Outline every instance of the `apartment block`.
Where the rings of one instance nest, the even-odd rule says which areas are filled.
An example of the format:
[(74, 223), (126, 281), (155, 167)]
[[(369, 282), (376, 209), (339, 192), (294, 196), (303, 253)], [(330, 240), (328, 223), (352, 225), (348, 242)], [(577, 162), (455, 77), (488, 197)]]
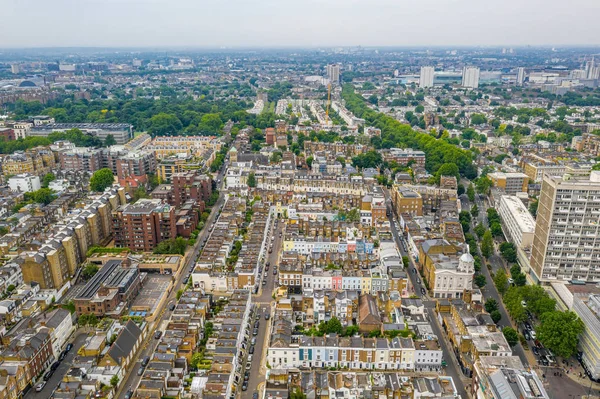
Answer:
[(390, 162), (395, 162), (399, 165), (404, 165), (413, 164), (424, 167), (426, 160), (426, 156), (424, 152), (419, 150), (414, 150), (409, 148), (405, 149), (395, 148), (380, 151), (384, 160)]
[(600, 225), (598, 221), (600, 217), (600, 171), (593, 171), (589, 180), (572, 180), (549, 176), (545, 176), (543, 181), (540, 195), (530, 263), (532, 268), (538, 279), (543, 281), (560, 280), (578, 280), (590, 282), (600, 281), (600, 245), (598, 241), (600, 234)]
[(89, 134), (104, 141), (108, 136), (112, 136), (115, 140), (117, 144), (126, 144), (133, 136), (133, 125), (117, 123), (43, 123), (37, 124), (34, 118), (34, 125), (29, 132), (29, 136), (40, 137), (46, 137), (54, 132), (62, 132), (74, 129), (78, 129), (87, 134)]
[(12, 191), (26, 193), (35, 191), (41, 188), (40, 180), (39, 176), (26, 173), (14, 176), (8, 179), (8, 183), (9, 187)]
[(85, 171), (91, 173), (93, 173), (103, 167), (103, 155), (102, 150), (86, 147), (74, 147), (74, 148), (58, 152), (59, 163), (62, 170), (77, 171)]
[(50, 149), (45, 147), (38, 147), (24, 151), (16, 151), (15, 153), (5, 156), (2, 160), (2, 172), (5, 176), (12, 175), (16, 175), (24, 173), (29, 173), (41, 176), (51, 171), (55, 166), (55, 159), (54, 155)]
[(578, 295), (573, 295), (573, 305), (572, 309), (583, 322), (585, 327), (583, 332), (580, 337), (579, 344), (579, 348), (582, 353), (582, 362), (593, 379), (600, 378), (600, 295), (595, 294), (591, 294), (587, 297)]
[(420, 247), (419, 258), (419, 262), (423, 270), (423, 274), (428, 283), (434, 298), (461, 298), (464, 292), (472, 289), (474, 269), (474, 258), (467, 252), (463, 253), (460, 249), (443, 239), (433, 239), (424, 241)]
[(487, 175), (492, 180), (493, 186), (498, 188), (510, 195), (514, 195), (519, 192), (527, 192), (529, 180), (529, 176), (523, 173), (514, 173), (494, 172)]
[(152, 251), (156, 245), (162, 241), (176, 237), (176, 229), (175, 208), (158, 199), (140, 199), (135, 203), (122, 206), (112, 212), (112, 218), (114, 234), (115, 246), (120, 247), (127, 247), (134, 251)]
[(396, 214), (398, 215), (406, 213), (416, 216), (423, 216), (423, 197), (417, 192), (401, 186), (394, 186), (392, 190), (392, 203)]
[(498, 208), (498, 212), (503, 224), (504, 231), (510, 241), (514, 243), (517, 247), (524, 248), (530, 248), (533, 243), (535, 228), (536, 224), (535, 220), (523, 203), (517, 196), (501, 196)]

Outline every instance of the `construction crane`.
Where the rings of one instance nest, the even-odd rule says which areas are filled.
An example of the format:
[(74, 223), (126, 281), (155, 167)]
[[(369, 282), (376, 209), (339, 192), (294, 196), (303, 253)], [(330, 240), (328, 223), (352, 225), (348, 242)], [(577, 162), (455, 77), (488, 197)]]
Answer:
[(326, 112), (327, 120), (329, 123), (330, 118), (329, 117), (329, 110), (331, 102), (331, 84), (332, 83), (328, 84), (328, 95), (326, 107)]

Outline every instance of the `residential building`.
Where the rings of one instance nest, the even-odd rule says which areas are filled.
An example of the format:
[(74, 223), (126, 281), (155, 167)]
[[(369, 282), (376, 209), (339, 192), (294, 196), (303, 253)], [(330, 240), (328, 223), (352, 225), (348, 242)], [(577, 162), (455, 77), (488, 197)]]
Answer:
[(420, 88), (424, 88), (433, 87), (434, 75), (434, 67), (430, 66), (424, 66), (420, 68), (419, 86)]
[(176, 229), (175, 208), (159, 199), (140, 199), (136, 203), (124, 205), (116, 209), (112, 214), (115, 246), (120, 247), (127, 247), (134, 251), (151, 251), (162, 241), (176, 237)]
[(570, 180), (557, 177), (545, 176), (543, 181), (539, 202), (530, 263), (533, 270), (538, 279), (543, 281), (558, 280), (578, 280), (592, 282), (600, 281), (600, 247), (596, 239), (600, 234), (600, 225), (598, 221), (600, 214), (600, 171), (593, 171), (589, 180)]
[(340, 68), (341, 68), (339, 64), (331, 64), (326, 66), (326, 76), (330, 83), (337, 84), (341, 83), (340, 82)]
[(12, 141), (16, 139), (14, 130), (11, 128), (4, 127), (0, 127), (0, 138), (4, 141)]
[(473, 376), (472, 392), (471, 396), (483, 399), (549, 399), (550, 397), (546, 391), (542, 381), (533, 369), (525, 369), (517, 356), (507, 356), (503, 357), (489, 356), (482, 356), (475, 364), (475, 368)]
[(12, 154), (5, 156), (2, 161), (2, 173), (6, 176), (10, 176), (25, 173), (29, 173), (41, 176), (51, 171), (55, 166), (55, 157), (51, 150), (45, 147), (38, 147), (23, 151), (17, 151)]
[(494, 172), (487, 175), (492, 180), (493, 186), (498, 188), (510, 195), (514, 195), (519, 192), (527, 192), (529, 181), (529, 176), (523, 173), (514, 173)]
[(50, 335), (52, 345), (53, 353), (58, 354), (62, 351), (72, 333), (74, 332), (75, 326), (73, 323), (73, 316), (67, 309), (57, 308), (47, 313), (45, 312), (38, 316), (36, 325), (44, 327), (47, 329)]
[(472, 288), (474, 269), (474, 259), (468, 252), (462, 253), (459, 249), (444, 239), (431, 239), (423, 242), (420, 248), (419, 257), (419, 262), (423, 270), (423, 274), (428, 283), (434, 298), (461, 298), (465, 290), (471, 290)]
[(417, 192), (401, 186), (395, 185), (392, 190), (392, 203), (396, 214), (398, 215), (406, 213), (416, 216), (423, 216), (423, 197)]
[(573, 305), (572, 309), (583, 322), (585, 327), (583, 332), (579, 338), (579, 349), (581, 352), (581, 360), (591, 377), (595, 379), (600, 378), (600, 295), (595, 294), (591, 294), (587, 297), (583, 297), (578, 295), (573, 295)]
[(41, 188), (40, 180), (39, 176), (27, 173), (23, 173), (12, 177), (8, 179), (8, 183), (9, 187), (12, 191), (26, 193), (36, 191)]
[(391, 148), (389, 149), (380, 150), (380, 151), (384, 160), (390, 162), (395, 162), (400, 165), (407, 165), (412, 164), (425, 167), (426, 157), (425, 152), (418, 150), (414, 150), (409, 148), (405, 149), (395, 148)]
[(503, 229), (508, 239), (520, 248), (530, 248), (533, 243), (535, 228), (536, 224), (535, 220), (523, 203), (518, 197), (505, 195), (500, 198), (498, 209), (498, 213), (502, 221)]
[(516, 85), (519, 86), (523, 86), (525, 79), (526, 75), (525, 72), (525, 68), (521, 67), (519, 67), (518, 69), (517, 67)]
[(462, 78), (461, 83), (463, 87), (468, 88), (478, 88), (479, 85), (480, 71), (479, 67), (469, 66), (464, 66), (462, 73)]
[(69, 171), (85, 171), (91, 174), (103, 167), (103, 156), (102, 150), (88, 147), (74, 147), (63, 151), (58, 151), (58, 156), (61, 169)]
[(26, 361), (32, 378), (41, 374), (54, 360), (56, 355), (53, 353), (50, 335), (47, 330), (43, 329), (39, 331), (30, 328), (16, 332), (17, 335), (6, 335), (2, 337), (2, 341), (4, 348), (0, 354), (0, 361)]

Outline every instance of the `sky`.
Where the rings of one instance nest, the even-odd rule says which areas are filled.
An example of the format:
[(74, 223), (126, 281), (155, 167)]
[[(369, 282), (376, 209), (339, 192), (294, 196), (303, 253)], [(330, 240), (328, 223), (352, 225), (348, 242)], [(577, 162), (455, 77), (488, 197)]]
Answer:
[(175, 46), (198, 47), (314, 47), (337, 46), (449, 46), (600, 45), (600, 0), (273, 0), (0, 0), (1, 29), (0, 48), (41, 47), (162, 47)]

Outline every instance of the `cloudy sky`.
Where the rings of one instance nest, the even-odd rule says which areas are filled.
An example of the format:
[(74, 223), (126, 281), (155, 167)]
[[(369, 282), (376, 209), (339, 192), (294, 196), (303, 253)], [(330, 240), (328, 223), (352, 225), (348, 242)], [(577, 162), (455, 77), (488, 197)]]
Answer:
[(0, 13), (2, 20), (1, 47), (110, 46), (191, 46), (195, 47), (244, 46), (338, 46), (507, 45), (564, 45), (569, 44), (600, 45), (600, 0), (274, 0), (0, 0)]

